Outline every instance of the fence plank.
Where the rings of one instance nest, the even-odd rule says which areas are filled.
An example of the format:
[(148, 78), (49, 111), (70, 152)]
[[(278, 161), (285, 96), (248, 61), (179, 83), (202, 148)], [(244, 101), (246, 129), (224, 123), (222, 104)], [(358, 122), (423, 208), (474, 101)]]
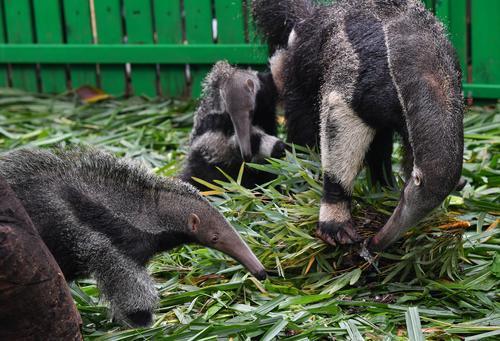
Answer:
[[(120, 0), (96, 0), (94, 4), (98, 40), (98, 44), (122, 44), (123, 40), (122, 17)], [(115, 96), (119, 96), (124, 94), (126, 90), (126, 77), (124, 65), (117, 64), (115, 65), (100, 65), (100, 85), (103, 90)]]
[[(183, 37), (182, 34), (182, 22), (180, 0), (173, 0), (167, 1), (159, 0), (155, 0), (154, 7), (157, 37), (159, 44), (182, 44)], [(179, 97), (185, 94), (186, 88), (185, 65), (160, 65), (160, 83), (161, 95), (171, 97)]]
[(467, 57), (468, 41), (471, 39), (468, 39), (467, 24), (467, 0), (454, 0), (452, 5), (450, 3), (449, 10), (449, 29), (451, 36), (451, 40), (457, 52), (458, 57), (460, 61), (461, 66), (463, 73), (463, 79), (466, 80), (467, 78)]
[(217, 21), (218, 43), (222, 44), (231, 43), (245, 43), (245, 19), (243, 13), (243, 7), (244, 5), (242, 0), (215, 0), (215, 14)]
[[(90, 6), (88, 0), (64, 0), (64, 8), (65, 26), (68, 44), (92, 44), (93, 41), (91, 25)], [(70, 65), (71, 73), (70, 71), (72, 88), (75, 89), (84, 85), (96, 85), (96, 77), (95, 66), (91, 65)]]
[[(5, 44), (4, 19), (4, 5), (3, 0), (0, 0), (0, 44)], [(6, 64), (0, 64), (0, 87), (4, 87), (8, 86), (8, 79), (7, 68)]]
[[(61, 11), (59, 0), (33, 0), (33, 6), (35, 21), (35, 27), (38, 43), (63, 43), (63, 37)], [(53, 93), (60, 93), (66, 91), (66, 76), (65, 67), (62, 65), (55, 65), (45, 64), (41, 66), (41, 71), (40, 75), (41, 79), (41, 86), (42, 92)]]
[[(151, 4), (150, 0), (125, 0), (125, 17), (126, 33), (128, 37), (128, 44), (149, 44), (154, 42), (153, 23)], [(156, 71), (156, 66), (132, 64), (131, 78), (134, 93), (138, 95), (157, 96), (156, 85), (157, 80)]]
[(471, 37), (472, 51), (472, 79), (474, 83), (493, 84), (500, 84), (500, 35), (498, 34), (500, 31), (500, 1), (496, 0), (483, 0), (481, 1), (472, 1), (471, 15), (472, 27)]
[[(186, 37), (188, 44), (213, 43), (212, 28), (212, 21), (211, 0), (184, 0), (185, 17), (186, 25)], [(190, 65), (191, 75), (191, 97), (198, 97), (201, 92), (201, 84), (203, 80), (210, 68), (198, 65)]]
[(428, 9), (432, 10), (433, 12), (436, 4), (436, 1), (434, 0), (422, 0)]
[[(32, 15), (29, 0), (5, 0), (5, 15), (7, 30), (7, 39), (9, 43), (20, 44), (33, 44), (34, 40), (32, 28)], [(13, 65), (11, 75), (13, 87), (20, 88), (25, 90), (34, 92), (38, 91), (36, 72), (35, 65)]]

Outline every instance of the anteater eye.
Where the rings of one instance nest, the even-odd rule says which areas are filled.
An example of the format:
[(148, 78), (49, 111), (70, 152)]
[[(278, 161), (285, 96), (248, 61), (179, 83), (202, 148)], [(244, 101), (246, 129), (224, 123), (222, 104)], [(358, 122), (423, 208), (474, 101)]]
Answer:
[(412, 170), (412, 175), (414, 182), (416, 186), (420, 186), (422, 182), (422, 173), (418, 168), (414, 168), (413, 172)]
[(218, 241), (219, 237), (216, 233), (215, 235), (213, 235), (211, 240), (214, 244), (215, 243)]
[(421, 177), (418, 175), (417, 174), (414, 178), (414, 182), (416, 186), (420, 186), (421, 184)]

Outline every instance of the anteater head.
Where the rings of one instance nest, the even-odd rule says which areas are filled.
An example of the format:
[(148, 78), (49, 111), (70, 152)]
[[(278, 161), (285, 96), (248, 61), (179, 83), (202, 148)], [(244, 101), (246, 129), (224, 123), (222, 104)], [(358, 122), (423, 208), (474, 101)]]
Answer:
[(460, 175), (462, 163), (462, 152), (456, 152), (454, 157), (455, 161), (443, 156), (441, 157), (447, 161), (436, 160), (435, 162), (428, 162), (425, 166), (421, 168), (414, 166), (411, 176), (406, 182), (405, 187), (401, 194), (399, 203), (390, 218), (384, 226), (371, 240), (369, 244), (369, 248), (374, 251), (380, 251), (385, 249), (399, 238), (405, 231), (414, 226), (434, 209), (441, 204), (448, 194), (456, 188), (460, 181)]
[(239, 69), (230, 65), (225, 61), (219, 61), (213, 68), (207, 77), (204, 87), (214, 87), (219, 89), (219, 93), (215, 94), (209, 89), (204, 90), (205, 94), (210, 94), (217, 95), (220, 99), (220, 108), (222, 112), (228, 113), (231, 118), (242, 157), (246, 161), (252, 160), (251, 135), (251, 131), (253, 114), (256, 107), (256, 98), (261, 86), (257, 72), (251, 70)]
[(241, 263), (258, 279), (266, 279), (266, 272), (264, 267), (238, 233), (228, 222), (221, 213), (216, 210), (207, 200), (199, 195), (195, 196), (177, 196), (165, 198), (164, 202), (170, 206), (165, 209), (171, 214), (172, 210), (171, 203), (174, 201), (176, 216), (181, 217), (178, 221), (184, 234), (188, 237), (187, 239), (207, 247), (218, 250), (230, 256)]

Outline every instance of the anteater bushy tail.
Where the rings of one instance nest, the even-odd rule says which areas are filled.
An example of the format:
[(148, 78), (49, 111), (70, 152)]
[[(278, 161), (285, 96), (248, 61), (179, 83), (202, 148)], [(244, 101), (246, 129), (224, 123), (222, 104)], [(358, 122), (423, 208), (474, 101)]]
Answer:
[(316, 5), (310, 0), (252, 0), (252, 13), (258, 30), (263, 36), (265, 40), (273, 51), (281, 47), (286, 47), (289, 35), (295, 25), (302, 20), (311, 16)]

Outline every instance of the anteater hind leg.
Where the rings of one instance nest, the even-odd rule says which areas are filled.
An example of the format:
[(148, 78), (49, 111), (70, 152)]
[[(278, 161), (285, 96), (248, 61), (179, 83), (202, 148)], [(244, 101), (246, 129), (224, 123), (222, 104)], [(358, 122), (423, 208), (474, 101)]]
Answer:
[(387, 128), (382, 130), (377, 131), (373, 141), (366, 156), (366, 161), (367, 165), (370, 170), (370, 173), (372, 184), (379, 184), (386, 187), (393, 186), (394, 182), (392, 170), (393, 135), (393, 131)]
[(314, 96), (310, 95), (304, 95), (295, 91), (289, 91), (285, 96), (284, 104), (287, 133), (287, 142), (312, 148), (318, 145), (318, 110), (316, 105)]
[(321, 113), (321, 148), (322, 164), (324, 175), (324, 191), (321, 203), (317, 235), (326, 242), (333, 245), (337, 243), (346, 244), (355, 242), (361, 239), (355, 230), (352, 222), (350, 210), (353, 185), (356, 177), (362, 165), (367, 151), (373, 139), (375, 131), (361, 120), (339, 93), (334, 91), (330, 93), (323, 103)]

